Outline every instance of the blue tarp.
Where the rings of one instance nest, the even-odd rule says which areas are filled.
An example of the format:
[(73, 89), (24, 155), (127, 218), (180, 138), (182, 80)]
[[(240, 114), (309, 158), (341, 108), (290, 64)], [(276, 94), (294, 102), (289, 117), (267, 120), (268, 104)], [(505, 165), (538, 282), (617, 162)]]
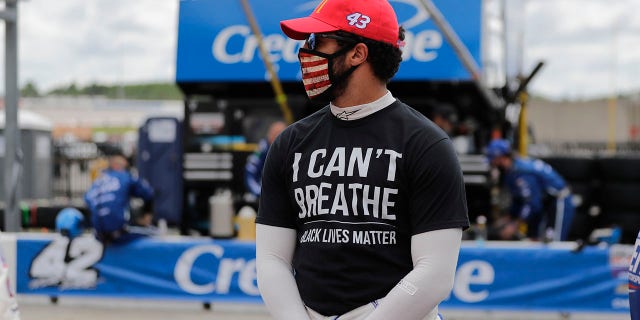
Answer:
[[(104, 248), (90, 236), (86, 235), (71, 241), (68, 257), (65, 261), (65, 252), (68, 242), (65, 237), (32, 238), (17, 237), (17, 292), (21, 294), (103, 296), (179, 299), (205, 301), (261, 302), (257, 287), (255, 265), (255, 243), (249, 242), (195, 238), (143, 239), (125, 246)], [(615, 246), (611, 248), (589, 247), (578, 253), (573, 253), (568, 246), (551, 247), (540, 244), (521, 244), (510, 246), (488, 244), (483, 246), (467, 243), (462, 247), (453, 290), (449, 298), (441, 304), (442, 308), (461, 308), (485, 310), (508, 310), (630, 312), (627, 287), (628, 271), (633, 246)]]

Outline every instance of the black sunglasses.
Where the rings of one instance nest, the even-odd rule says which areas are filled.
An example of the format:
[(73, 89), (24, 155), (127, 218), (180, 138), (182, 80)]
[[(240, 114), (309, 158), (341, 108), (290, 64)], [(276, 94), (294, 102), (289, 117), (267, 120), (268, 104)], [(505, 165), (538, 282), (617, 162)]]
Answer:
[(306, 40), (306, 44), (307, 48), (311, 50), (315, 50), (317, 46), (317, 38), (324, 38), (337, 40), (339, 44), (341, 43), (356, 44), (358, 41), (355, 39), (350, 38), (333, 34), (311, 33)]

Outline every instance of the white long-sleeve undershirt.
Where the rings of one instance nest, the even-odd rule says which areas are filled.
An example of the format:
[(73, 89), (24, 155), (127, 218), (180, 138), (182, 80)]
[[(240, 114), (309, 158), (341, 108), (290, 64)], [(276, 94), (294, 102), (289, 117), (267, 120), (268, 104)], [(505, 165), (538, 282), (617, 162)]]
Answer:
[[(373, 320), (392, 319), (398, 315), (402, 315), (402, 319), (411, 320), (421, 320), (437, 308), (438, 304), (446, 298), (452, 290), (462, 237), (462, 229), (446, 229), (427, 232), (415, 235), (411, 239), (411, 250), (414, 267), (387, 295), (379, 306), (365, 320)], [(433, 314), (433, 319), (436, 319), (437, 309)]]
[(256, 224), (256, 262), (258, 287), (264, 302), (272, 317), (278, 320), (309, 320), (305, 306), (301, 299), (293, 273), (292, 260), (296, 244), (296, 231), (293, 229)]

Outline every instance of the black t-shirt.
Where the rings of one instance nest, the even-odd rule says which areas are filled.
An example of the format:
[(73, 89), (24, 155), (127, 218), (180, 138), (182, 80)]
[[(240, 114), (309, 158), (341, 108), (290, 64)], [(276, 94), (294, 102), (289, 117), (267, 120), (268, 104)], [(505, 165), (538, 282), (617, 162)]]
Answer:
[(262, 188), (257, 223), (295, 229), (297, 233), (297, 242), (293, 262), (295, 277), (302, 300), (307, 306), (324, 315), (338, 315), (385, 296), (412, 268), (410, 245), (411, 236), (433, 230), (452, 228), (465, 228), (469, 225), (463, 180), (457, 157), (447, 135), (421, 114), (403, 103), (396, 100), (393, 104), (362, 119), (347, 121), (336, 119), (327, 107), (288, 127), (271, 146), (263, 171)]

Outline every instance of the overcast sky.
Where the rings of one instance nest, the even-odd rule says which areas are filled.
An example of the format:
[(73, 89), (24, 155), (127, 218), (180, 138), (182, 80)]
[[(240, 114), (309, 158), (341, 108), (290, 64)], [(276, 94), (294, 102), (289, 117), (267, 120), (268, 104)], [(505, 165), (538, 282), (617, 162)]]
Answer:
[[(130, 83), (155, 81), (174, 82), (177, 29), (178, 0), (28, 0), (19, 3), (20, 71), (20, 86), (31, 80), (43, 91), (75, 82), (81, 86), (94, 82), (105, 83)], [(525, 0), (507, 0), (510, 7), (510, 23), (522, 22), (509, 28), (514, 34), (522, 36), (523, 59), (518, 59), (518, 41), (511, 41), (511, 70), (521, 68), (526, 73), (530, 72), (538, 60), (545, 60), (545, 66), (531, 85), (531, 92), (554, 98), (587, 98), (640, 89), (640, 20), (636, 16), (640, 9), (640, 0)], [(0, 77), (0, 92), (4, 92), (4, 77)], [(4, 41), (0, 41), (0, 47), (4, 50)], [(0, 65), (4, 73), (4, 61)]]
[(524, 70), (528, 73), (538, 60), (544, 60), (546, 65), (532, 85), (532, 90), (550, 96), (576, 98), (586, 97), (640, 89), (640, 20), (636, 17), (640, 9), (640, 0), (529, 0), (526, 4), (526, 21), (524, 33)]

